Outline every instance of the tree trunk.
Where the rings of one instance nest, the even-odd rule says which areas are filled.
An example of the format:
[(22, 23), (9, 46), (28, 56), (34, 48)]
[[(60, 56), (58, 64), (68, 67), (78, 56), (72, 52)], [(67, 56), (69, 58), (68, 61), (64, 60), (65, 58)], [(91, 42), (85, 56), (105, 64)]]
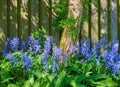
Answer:
[[(74, 26), (76, 27), (74, 28), (80, 29), (80, 23), (82, 12), (82, 0), (68, 0), (68, 18), (72, 18), (70, 17), (77, 19), (77, 21)], [(73, 39), (72, 36), (71, 37), (68, 33), (69, 31), (69, 27), (65, 27), (62, 33), (60, 44), (61, 49), (62, 47), (63, 53), (64, 54), (69, 54), (70, 50), (69, 52), (69, 48), (73, 45), (76, 44), (77, 40), (78, 40), (77, 36), (79, 35), (76, 35), (76, 38)]]

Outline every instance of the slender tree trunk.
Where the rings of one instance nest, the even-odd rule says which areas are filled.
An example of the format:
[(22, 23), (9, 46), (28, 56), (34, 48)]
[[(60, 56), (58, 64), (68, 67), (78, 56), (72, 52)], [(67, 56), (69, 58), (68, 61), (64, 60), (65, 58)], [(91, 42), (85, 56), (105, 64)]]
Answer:
[[(82, 12), (82, 0), (68, 0), (67, 4), (68, 2), (68, 12), (69, 10), (68, 14), (68, 18), (74, 17), (73, 18), (77, 19), (77, 22), (74, 26), (78, 29), (80, 29), (80, 23)], [(69, 53), (69, 49), (72, 45), (76, 44), (76, 40), (78, 40), (77, 36), (79, 35), (76, 35), (76, 38), (73, 39), (72, 36), (71, 37), (68, 33), (69, 31), (69, 27), (65, 27), (62, 34), (60, 43), (60, 47), (62, 48), (64, 54), (68, 54)]]

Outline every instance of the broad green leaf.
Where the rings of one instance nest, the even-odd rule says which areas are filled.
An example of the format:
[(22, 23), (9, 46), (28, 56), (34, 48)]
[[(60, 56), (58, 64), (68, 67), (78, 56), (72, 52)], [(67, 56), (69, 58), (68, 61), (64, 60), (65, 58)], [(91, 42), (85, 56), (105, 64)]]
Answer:
[(69, 70), (73, 71), (77, 73), (80, 73), (79, 67), (76, 65), (72, 63), (71, 62), (68, 66)]
[(111, 75), (113, 79), (118, 80), (116, 81), (120, 80), (120, 78), (114, 74)]
[(82, 74), (77, 76), (76, 75), (75, 80), (78, 84), (79, 83), (85, 79), (85, 75)]
[(118, 87), (118, 85), (114, 80), (113, 82), (112, 78), (107, 78), (107, 79), (100, 81), (96, 82), (96, 87)]
[(86, 78), (85, 77), (84, 75), (80, 75), (78, 76), (74, 77), (76, 76), (70, 76), (66, 78), (66, 83), (72, 86), (73, 87), (86, 87), (83, 85), (79, 83)]
[(57, 81), (55, 85), (55, 87), (64, 87), (65, 82), (64, 78), (65, 80), (66, 72), (63, 70), (59, 75)]
[(8, 87), (19, 87), (14, 84), (8, 84)]
[(87, 72), (86, 71), (86, 76), (90, 76), (93, 72), (89, 72), (91, 71)]
[(33, 85), (33, 87), (40, 87), (40, 82), (37, 80), (36, 80)]
[(103, 79), (105, 79), (109, 77), (104, 74), (94, 74), (90, 76), (86, 79), (98, 80)]
[(8, 80), (13, 80), (15, 78), (9, 77), (7, 78), (6, 78), (1, 82), (0, 83), (4, 83), (10, 81)]
[(35, 76), (39, 79), (43, 78), (47, 75), (43, 73), (38, 70), (39, 71), (34, 72)]
[(34, 77), (33, 76), (27, 81), (31, 84), (35, 83), (34, 82)]
[(24, 87), (32, 87), (32, 86), (34, 82), (34, 77), (32, 77), (24, 83)]
[(93, 64), (94, 66), (93, 62), (91, 62), (87, 64), (85, 70), (86, 68), (86, 72), (89, 72), (92, 68), (93, 70)]
[(51, 74), (53, 75), (48, 75), (48, 78), (50, 82), (51, 84), (52, 82), (56, 76), (56, 74)]

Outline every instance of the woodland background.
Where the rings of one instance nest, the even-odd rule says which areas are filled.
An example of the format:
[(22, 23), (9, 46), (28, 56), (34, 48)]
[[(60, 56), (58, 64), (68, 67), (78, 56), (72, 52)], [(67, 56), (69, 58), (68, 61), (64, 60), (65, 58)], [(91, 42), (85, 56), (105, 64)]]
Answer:
[[(6, 37), (14, 37), (16, 36), (20, 38), (21, 39), (27, 39), (31, 32), (33, 32), (40, 28), (42, 28), (46, 29), (47, 32), (46, 33), (47, 36), (52, 35), (54, 38), (55, 43), (58, 45), (60, 44), (60, 40), (62, 37), (63, 33), (65, 29), (62, 29), (62, 31), (56, 28), (56, 30), (53, 26), (56, 16), (57, 17), (55, 12), (56, 6), (55, 8), (56, 3), (64, 2), (66, 0), (0, 0), (0, 39), (1, 49)], [(78, 18), (77, 22), (76, 21), (75, 28), (76, 26), (79, 32), (79, 34), (77, 37), (80, 39), (84, 39), (88, 38), (88, 37), (92, 39), (92, 42), (95, 42), (99, 40), (102, 36), (106, 35), (108, 40), (108, 42), (115, 39), (119, 39), (120, 36), (119, 35), (120, 30), (119, 29), (119, 12), (119, 6), (120, 8), (119, 0), (69, 0), (69, 4), (66, 7), (68, 6), (69, 11), (68, 13), (68, 17), (71, 17), (71, 14), (73, 14), (72, 17), (76, 18), (74, 19)], [(85, 4), (84, 6), (84, 1), (88, 2), (88, 4)]]

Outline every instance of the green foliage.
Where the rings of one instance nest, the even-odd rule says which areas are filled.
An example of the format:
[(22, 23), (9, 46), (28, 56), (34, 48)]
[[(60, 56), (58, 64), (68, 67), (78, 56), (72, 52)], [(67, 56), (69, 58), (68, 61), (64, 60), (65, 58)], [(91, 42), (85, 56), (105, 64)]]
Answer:
[(41, 43), (39, 44), (43, 46), (45, 39), (46, 41), (46, 35), (45, 37), (46, 33), (46, 32), (44, 28), (43, 27), (41, 28), (36, 31), (30, 34), (36, 39), (40, 38), (39, 39), (41, 40), (39, 42)]
[(55, 87), (64, 87), (65, 83), (65, 79), (66, 73), (64, 70), (58, 75), (58, 79), (56, 83)]
[(50, 87), (54, 86), (54, 83), (53, 83), (55, 79), (56, 75), (57, 74), (50, 74), (46, 73), (46, 74), (42, 72), (38, 71), (36, 71), (35, 73), (34, 71), (34, 76), (30, 77), (29, 80), (28, 80), (24, 83), (24, 87), (42, 87), (40, 86), (46, 87)]
[(54, 9), (53, 8), (55, 15), (55, 19), (53, 21), (53, 28), (55, 29), (62, 30), (64, 28), (60, 25), (61, 23), (61, 22), (67, 19), (68, 10), (66, 2), (68, 1), (66, 0), (60, 0), (60, 2), (55, 4)]
[(59, 29), (57, 30), (61, 31), (66, 27), (69, 29), (68, 34), (74, 38), (75, 38), (78, 32), (78, 29), (76, 29), (75, 25), (77, 21), (78, 20), (73, 17), (69, 18), (68, 17), (68, 13), (67, 0), (60, 0), (60, 2), (55, 4), (55, 6), (54, 11), (56, 15), (54, 20), (53, 21), (53, 28), (55, 29)]
[[(24, 81), (28, 79), (28, 72), (27, 72), (23, 69), (21, 68), (21, 64), (19, 62), (15, 65), (11, 62), (8, 61), (8, 59), (4, 58), (4, 60), (1, 60), (0, 63), (0, 71), (1, 69), (0, 73), (1, 77), (0, 75), (0, 87), (19, 87), (23, 85)], [(17, 52), (13, 53), (13, 55), (17, 56), (15, 57), (19, 59), (21, 55)]]
[(35, 38), (39, 38), (37, 37), (39, 36), (46, 38), (45, 37), (46, 32), (44, 28), (43, 27), (41, 28), (36, 31), (30, 34)]
[[(7, 56), (1, 60), (0, 61), (0, 83), (0, 87), (107, 87), (119, 87), (120, 85), (120, 74), (116, 75), (110, 73), (104, 64), (104, 58), (99, 55), (100, 58), (95, 58), (95, 54), (93, 52), (91, 58), (92, 59), (86, 58), (87, 57), (79, 54), (75, 53), (74, 52), (72, 56), (65, 57), (65, 61), (64, 62), (64, 57), (59, 56), (61, 57), (59, 58), (63, 58), (62, 62), (58, 60), (51, 61), (55, 58), (57, 58), (57, 57), (60, 51), (57, 51), (56, 53), (57, 55), (55, 56), (54, 52), (49, 53), (49, 57), (48, 55), (47, 60), (44, 65), (41, 63), (43, 55), (42, 54), (44, 49), (42, 48), (43, 49), (39, 51), (42, 53), (35, 54), (30, 52), (35, 52), (29, 50), (24, 52), (24, 53), (20, 51), (13, 52), (11, 53), (18, 61), (14, 63), (8, 60), (11, 60)], [(24, 54), (27, 56), (32, 58), (32, 66), (30, 66), (30, 70), (27, 71), (25, 67), (22, 67), (22, 65), (21, 58), (23, 57), (23, 53)], [(59, 67), (57, 68), (55, 72), (52, 72), (51, 67), (53, 63), (55, 63), (57, 62)], [(75, 22), (75, 20), (70, 18), (71, 22), (65, 22), (68, 23), (64, 26), (73, 26)], [(40, 33), (43, 31), (39, 30), (41, 31), (36, 32), (33, 34), (32, 35), (37, 38), (39, 35), (43, 35)], [(43, 66), (48, 65), (47, 68)], [(50, 45), (52, 43), (50, 43), (46, 45)]]
[[(68, 18), (68, 13), (67, 0), (60, 0), (60, 2), (55, 4), (55, 6), (53, 10), (54, 10), (55, 15), (55, 19), (53, 21), (53, 28), (55, 29), (59, 29), (57, 30), (61, 31), (66, 27), (69, 29), (68, 34), (74, 38), (72, 39), (75, 39), (77, 34), (78, 34), (79, 30), (75, 25), (77, 23), (77, 19), (76, 19), (73, 17)], [(90, 4), (89, 0), (84, 0), (82, 1), (83, 5), (83, 12), (80, 13), (82, 13), (81, 24), (82, 26), (84, 22), (88, 22), (89, 17), (88, 14), (89, 7), (92, 3), (93, 4), (97, 7), (98, 6), (96, 2), (91, 2)]]
[(77, 21), (78, 20), (72, 17), (70, 18), (65, 19), (67, 20), (63, 20), (60, 22), (60, 26), (64, 29), (66, 27), (69, 29), (68, 34), (74, 38), (74, 40), (78, 32), (78, 30), (75, 26), (75, 25)]
[[(40, 62), (41, 56), (40, 54), (40, 56), (36, 58), (34, 56), (34, 61), (32, 70), (28, 72), (24, 72), (24, 70), (17, 65), (18, 66), (14, 66), (6, 59), (0, 61), (1, 65), (0, 66), (1, 71), (0, 74), (1, 74), (0, 81), (1, 85), (0, 86), (3, 87), (38, 87), (44, 86), (45, 87), (92, 87), (90, 86), (97, 87), (117, 87), (119, 86), (120, 78), (120, 77), (115, 75), (110, 75), (108, 72), (107, 74), (103, 72), (98, 72), (99, 70), (97, 69), (103, 69), (103, 67), (98, 68), (99, 66), (99, 64), (94, 61), (97, 61), (93, 58), (91, 61), (87, 62), (80, 62), (79, 59), (74, 57), (73, 61), (69, 60), (65, 67), (67, 68), (57, 71), (59, 72), (54, 73), (42, 71), (38, 70), (40, 69), (40, 65), (38, 63)], [(13, 54), (18, 58), (21, 54), (16, 52), (16, 53)]]

